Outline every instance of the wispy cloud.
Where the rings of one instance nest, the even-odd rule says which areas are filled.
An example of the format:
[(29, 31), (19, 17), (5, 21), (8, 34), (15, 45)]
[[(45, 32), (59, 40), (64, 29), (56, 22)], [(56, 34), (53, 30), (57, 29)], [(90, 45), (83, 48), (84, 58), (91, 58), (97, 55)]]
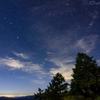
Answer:
[(95, 35), (89, 35), (91, 36), (86, 36), (79, 40), (77, 42), (75, 46), (77, 47), (75, 48), (78, 48), (87, 53), (88, 53), (95, 48), (95, 43), (97, 39), (97, 36)]
[(36, 64), (31, 63), (33, 62), (21, 62), (20, 60), (16, 60), (10, 57), (5, 57), (7, 58), (0, 58), (0, 65), (5, 66), (9, 66), (11, 70), (20, 69), (23, 71), (28, 72), (38, 71), (42, 71), (42, 66), (44, 65), (40, 64), (42, 65)]
[(12, 59), (14, 58), (7, 57), (5, 58), (0, 58), (0, 64), (3, 65), (9, 66), (13, 68), (19, 68), (17, 69), (22, 68), (24, 67), (23, 63), (18, 60)]
[(29, 59), (29, 58), (26, 54), (22, 53), (13, 52), (14, 54), (15, 55), (24, 59)]
[(55, 54), (51, 52), (47, 52), (48, 56), (49, 55)]
[(97, 60), (97, 62), (100, 66), (100, 60)]
[[(54, 52), (54, 54), (48, 57), (50, 58), (46, 59), (47, 60), (50, 62), (54, 63), (56, 67), (51, 68), (50, 71), (51, 75), (53, 75), (57, 73), (58, 72), (62, 73), (62, 75), (66, 78), (64, 79), (68, 80), (72, 78), (71, 76), (72, 72), (72, 68), (76, 67), (74, 66), (75, 62), (75, 54), (77, 54), (77, 52), (81, 52), (90, 53), (95, 47), (95, 43), (97, 39), (97, 36), (95, 35), (89, 35), (89, 36), (81, 38), (82, 39), (78, 39), (76, 42), (74, 39), (70, 39), (66, 36), (64, 37), (60, 37), (60, 39), (56, 38), (52, 38), (52, 39), (50, 42), (48, 39), (47, 47), (49, 51), (50, 51), (50, 50)], [(74, 41), (71, 41), (72, 40)], [(48, 54), (49, 56), (49, 53)]]
[(20, 76), (17, 78), (24, 79), (26, 78), (24, 76)]
[[(58, 72), (62, 73), (66, 79), (67, 80), (71, 79), (72, 69), (74, 67), (76, 54), (79, 52), (89, 53), (94, 49), (96, 44), (97, 36), (92, 34), (93, 35), (81, 36), (80, 37), (79, 33), (81, 34), (78, 28), (77, 27), (71, 28), (71, 30), (67, 28), (66, 27), (67, 31), (67, 32), (64, 30), (59, 29), (59, 30), (55, 28), (57, 26), (54, 26), (54, 27), (49, 24), (45, 22), (45, 23), (41, 21), (41, 23), (38, 23), (38, 27), (36, 29), (37, 32), (42, 34), (44, 35), (41, 35), (42, 38), (45, 45), (43, 45), (43, 48), (46, 48), (46, 52), (48, 55), (49, 56), (45, 58), (45, 60), (50, 62), (54, 64), (55, 66), (50, 68), (49, 71), (50, 74), (53, 75), (57, 73)], [(85, 0), (84, 5), (88, 3), (88, 1), (87, 3)], [(77, 23), (76, 24), (77, 26)]]
[(56, 68), (51, 68), (50, 71), (51, 75), (53, 75), (57, 73), (58, 72), (62, 73), (62, 74), (65, 78), (67, 80), (73, 78), (71, 77), (72, 71), (73, 66), (74, 68), (74, 63), (73, 65), (74, 60), (72, 60), (64, 59), (66, 60), (62, 59), (63, 60), (57, 59), (51, 59), (50, 61), (56, 64), (56, 66), (59, 66)]
[(92, 19), (89, 25), (88, 29), (92, 27), (92, 26), (95, 22), (95, 20), (99, 18), (98, 13), (97, 11), (93, 13), (90, 13), (89, 15)]
[(43, 80), (32, 80), (30, 81), (37, 84), (41, 84), (41, 85), (45, 83), (45, 81)]

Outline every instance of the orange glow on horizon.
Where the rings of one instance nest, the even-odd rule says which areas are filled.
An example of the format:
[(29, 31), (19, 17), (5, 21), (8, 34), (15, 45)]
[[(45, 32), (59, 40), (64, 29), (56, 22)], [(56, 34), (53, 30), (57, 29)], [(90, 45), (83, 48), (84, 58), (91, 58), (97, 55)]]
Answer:
[(20, 97), (29, 96), (31, 95), (0, 95), (0, 97)]

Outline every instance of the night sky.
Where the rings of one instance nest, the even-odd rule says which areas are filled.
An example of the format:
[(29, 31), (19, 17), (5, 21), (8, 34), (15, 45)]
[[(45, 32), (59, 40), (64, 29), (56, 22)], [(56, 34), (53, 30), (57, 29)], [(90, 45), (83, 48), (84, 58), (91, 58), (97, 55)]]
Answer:
[(13, 96), (18, 95), (32, 95), (37, 92), (38, 88), (45, 89), (51, 80), (53, 75), (54, 75), (58, 72), (62, 73), (65, 78), (67, 82), (70, 82), (72, 72), (72, 68), (74, 68), (75, 60), (78, 52), (82, 52), (94, 57), (100, 66), (100, 0), (90, 1), (92, 0), (0, 0), (0, 96), (5, 96), (9, 95)]

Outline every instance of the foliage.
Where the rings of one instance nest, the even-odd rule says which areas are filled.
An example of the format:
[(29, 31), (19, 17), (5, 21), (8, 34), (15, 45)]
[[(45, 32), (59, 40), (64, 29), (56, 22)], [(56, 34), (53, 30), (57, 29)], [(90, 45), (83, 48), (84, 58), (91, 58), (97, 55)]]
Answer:
[(76, 95), (76, 100), (85, 100), (84, 96), (80, 95), (78, 95), (77, 97)]
[(94, 100), (100, 100), (100, 96), (99, 96)]
[(75, 96), (69, 96), (71, 95), (67, 96), (66, 99), (64, 96), (64, 100), (75, 100)]
[(66, 94), (67, 88), (68, 83), (66, 83), (64, 77), (63, 78), (62, 74), (58, 73), (54, 76), (53, 77), (53, 78), (49, 84), (50, 85), (46, 87), (48, 88), (44, 90), (46, 91), (42, 92), (44, 91), (39, 88), (38, 91), (40, 92), (36, 94), (35, 95), (36, 100), (38, 98), (41, 100), (41, 99), (50, 100), (59, 100), (57, 99), (61, 100), (63, 95), (64, 95), (65, 92)]
[(71, 94), (74, 94), (79, 95), (79, 94), (84, 96), (87, 97), (91, 96), (92, 92), (93, 93), (97, 94), (100, 93), (99, 89), (100, 85), (100, 67), (98, 66), (96, 61), (92, 59), (94, 58), (92, 57), (90, 57), (84, 53), (78, 53), (77, 56), (76, 61), (75, 68), (71, 69), (73, 70), (73, 74), (72, 75), (73, 79), (71, 81)]
[(61, 99), (61, 95), (62, 97), (64, 93), (67, 88), (68, 83), (64, 83), (65, 81), (64, 77), (61, 75), (63, 74), (57, 73), (53, 78), (49, 84), (49, 86), (47, 86), (47, 90), (46, 88), (45, 93), (47, 98), (52, 98), (52, 100), (54, 99), (54, 100), (58, 99), (56, 100), (60, 99), (59, 100)]
[(97, 63), (96, 60), (93, 59), (93, 57), (89, 57), (87, 54), (83, 53), (78, 53), (76, 59), (76, 61), (75, 68), (71, 69), (73, 70), (73, 74), (72, 75), (73, 79), (71, 81), (70, 88), (71, 88), (69, 92), (67, 88), (67, 87), (69, 84), (65, 82), (65, 78), (61, 75), (63, 74), (58, 73), (54, 76), (53, 77), (53, 78), (47, 87), (44, 91), (39, 88), (38, 87), (38, 92), (35, 96), (34, 100), (36, 99), (41, 100), (100, 100), (100, 89), (99, 91), (100, 87), (100, 68)]
[(89, 97), (85, 100), (94, 100), (90, 97)]
[(42, 100), (43, 98), (43, 89), (42, 91), (39, 87), (38, 89), (38, 93), (34, 95), (34, 98), (32, 99), (36, 100), (37, 99)]

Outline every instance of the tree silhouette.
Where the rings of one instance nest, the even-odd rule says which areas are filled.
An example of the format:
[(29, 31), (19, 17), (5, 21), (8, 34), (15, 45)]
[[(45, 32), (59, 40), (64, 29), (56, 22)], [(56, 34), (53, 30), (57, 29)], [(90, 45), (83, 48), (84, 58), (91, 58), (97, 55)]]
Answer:
[(42, 91), (39, 87), (38, 89), (38, 93), (34, 95), (34, 96), (33, 100), (39, 99), (40, 100), (44, 99), (43, 98), (43, 89)]
[(49, 84), (50, 85), (46, 87), (48, 88), (44, 90), (46, 91), (42, 92), (44, 91), (39, 88), (38, 87), (38, 92), (39, 93), (35, 94), (34, 100), (37, 99), (43, 100), (41, 99), (48, 100), (61, 100), (61, 98), (67, 90), (67, 87), (68, 83), (66, 83), (64, 77), (63, 78), (62, 74), (58, 73), (54, 76), (53, 77), (53, 78)]
[(71, 81), (71, 93), (74, 94), (80, 94), (85, 96), (86, 97), (87, 97), (99, 94), (100, 92), (99, 93), (100, 83), (100, 68), (97, 63), (96, 60), (93, 60), (93, 57), (90, 57), (84, 53), (78, 53), (76, 59), (76, 61), (75, 68), (71, 69), (73, 70), (73, 74), (72, 75), (73, 79)]
[(49, 83), (49, 85), (46, 90), (47, 95), (48, 93), (47, 97), (52, 98), (52, 100), (57, 100), (55, 99), (59, 100), (58, 99), (60, 100), (62, 95), (63, 95), (67, 88), (68, 83), (65, 83), (65, 80), (63, 76), (61, 75), (63, 74), (57, 73), (53, 78), (51, 81), (51, 83)]
[[(73, 74), (72, 75), (73, 79), (71, 80), (70, 89), (71, 87), (70, 92), (67, 91), (67, 87), (69, 84), (65, 82), (65, 78), (61, 75), (63, 74), (58, 73), (54, 76), (53, 77), (53, 78), (47, 87), (44, 91), (39, 88), (38, 87), (38, 92), (39, 93), (35, 94), (35, 98), (33, 99), (46, 100), (62, 100), (64, 95), (65, 94), (70, 97), (70, 95), (75, 95), (71, 97), (75, 97), (78, 100), (80, 100), (80, 98), (84, 100), (84, 97), (88, 99), (90, 99), (90, 97), (95, 98), (99, 98), (100, 92), (100, 68), (97, 63), (96, 60), (93, 59), (93, 57), (89, 57), (87, 54), (83, 53), (78, 52), (80, 53), (77, 54), (75, 68), (71, 69), (73, 70)], [(65, 93), (68, 92), (67, 94)]]

